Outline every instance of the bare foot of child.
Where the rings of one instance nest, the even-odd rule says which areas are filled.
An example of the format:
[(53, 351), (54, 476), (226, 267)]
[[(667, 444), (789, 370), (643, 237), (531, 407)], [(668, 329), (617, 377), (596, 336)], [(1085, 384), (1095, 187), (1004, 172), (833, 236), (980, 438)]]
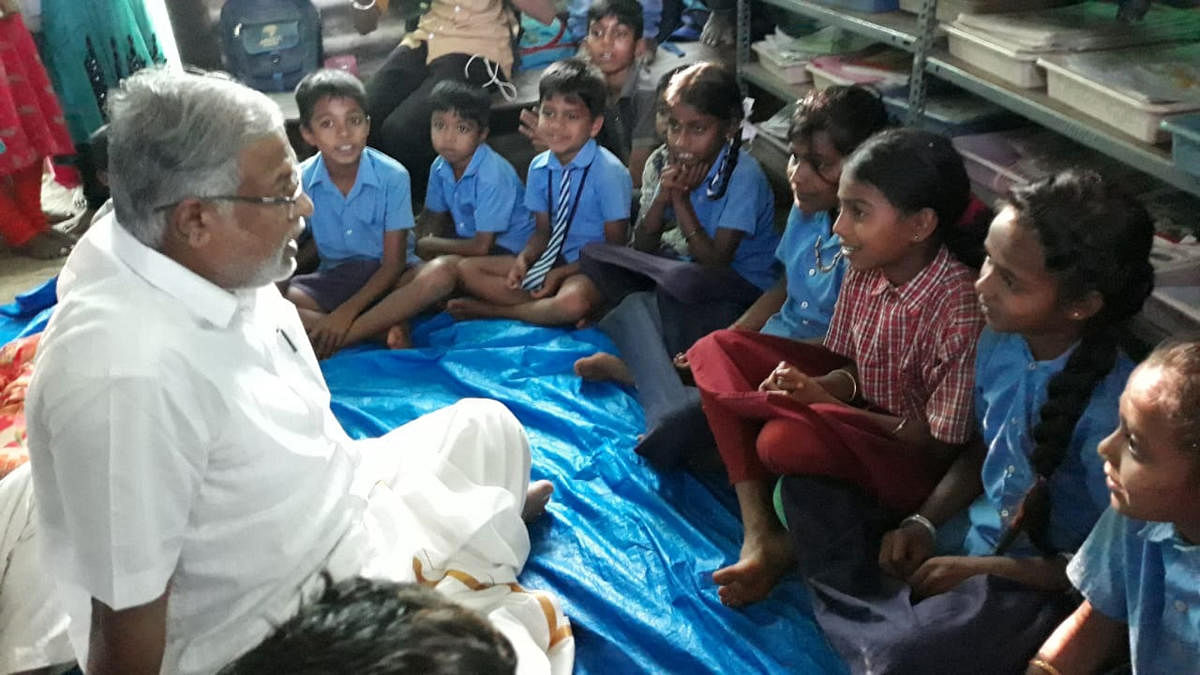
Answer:
[(495, 316), (494, 307), (488, 303), (472, 298), (455, 298), (447, 302), (446, 307), (447, 313), (457, 320), (462, 320)]
[(385, 342), (389, 349), (407, 349), (412, 347), (409, 324), (405, 321), (393, 325), (388, 331)]
[(735, 27), (728, 17), (716, 12), (712, 12), (702, 29), (700, 42), (711, 47), (731, 46), (734, 42), (735, 36)]
[(574, 364), (574, 372), (586, 381), (615, 381), (628, 385), (634, 385), (634, 380), (625, 362), (613, 354), (601, 352), (578, 359)]
[(790, 570), (795, 561), (795, 553), (791, 539), (787, 532), (782, 529), (756, 535), (748, 533), (742, 547), (739, 562), (714, 572), (713, 581), (719, 585), (718, 594), (723, 604), (732, 607), (740, 607), (760, 601), (768, 595), (782, 576)]
[(545, 511), (554, 489), (553, 485), (547, 480), (538, 480), (529, 485), (524, 506), (522, 510), (522, 519), (527, 523), (531, 522), (541, 516)]

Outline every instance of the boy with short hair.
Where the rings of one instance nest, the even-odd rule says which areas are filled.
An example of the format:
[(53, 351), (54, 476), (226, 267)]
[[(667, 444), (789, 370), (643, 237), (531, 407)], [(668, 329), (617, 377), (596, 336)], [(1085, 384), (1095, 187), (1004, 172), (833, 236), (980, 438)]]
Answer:
[[(588, 59), (603, 75), (607, 91), (604, 108), (605, 122), (595, 140), (609, 150), (628, 166), (635, 183), (639, 184), (646, 159), (656, 144), (654, 132), (654, 93), (650, 87), (639, 88), (639, 62), (644, 53), (643, 36), (643, 12), (638, 0), (594, 0), (587, 10), (587, 35), (582, 44)], [(521, 116), (522, 130), (541, 150), (545, 143), (536, 133), (537, 115), (532, 111), (524, 111)]]
[(628, 170), (611, 152), (599, 146), (594, 139), (604, 122), (603, 111), (606, 89), (602, 74), (593, 66), (579, 59), (568, 59), (548, 66), (539, 83), (539, 134), (550, 148), (531, 160), (524, 202), (535, 217), (535, 232), (519, 255), (463, 259), (459, 264), (459, 284), (474, 298), (451, 299), (446, 308), (455, 318), (506, 317), (544, 325), (572, 324), (584, 318), (601, 299), (593, 285), (579, 272), (578, 251), (587, 243), (602, 240), (618, 244), (626, 243), (633, 184)]
[(358, 318), (346, 338), (348, 344), (385, 334), (386, 345), (392, 349), (410, 347), (407, 320), (450, 295), (458, 284), (458, 262), (465, 257), (501, 254), (512, 256), (520, 252), (534, 229), (532, 219), (524, 203), (524, 186), (512, 165), (487, 145), (491, 99), (483, 88), (456, 81), (442, 81), (430, 92), (432, 145), (438, 154), (431, 167), (424, 207), (419, 219), (422, 230), (431, 233), (416, 240), (415, 253), (425, 261), (415, 268), (410, 279)]
[(327, 357), (343, 346), (354, 322), (377, 300), (395, 287), (411, 258), (406, 254), (407, 231), (414, 227), (408, 171), (400, 163), (365, 145), (371, 121), (366, 113), (365, 87), (350, 73), (326, 68), (309, 74), (298, 84), (295, 95), (300, 115), (300, 130), (305, 141), (320, 151), (300, 165), (302, 189), (313, 202), (313, 214), (308, 223), (322, 261), (315, 273), (294, 276), (288, 283), (285, 296), (297, 306), (302, 321), (318, 357)]

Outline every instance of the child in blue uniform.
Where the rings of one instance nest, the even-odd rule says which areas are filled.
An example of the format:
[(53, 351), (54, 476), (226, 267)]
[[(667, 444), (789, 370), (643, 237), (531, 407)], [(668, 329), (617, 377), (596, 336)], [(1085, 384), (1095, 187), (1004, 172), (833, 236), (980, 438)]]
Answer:
[(593, 241), (625, 242), (632, 199), (632, 182), (628, 169), (609, 151), (598, 146), (594, 139), (604, 122), (605, 82), (598, 69), (579, 59), (569, 59), (550, 65), (539, 82), (539, 135), (548, 145), (548, 149), (531, 160), (524, 203), (535, 216), (535, 231), (519, 254), (464, 259), (459, 265), (460, 283), (470, 298), (457, 298), (447, 303), (447, 310), (458, 319), (486, 317), (512, 318), (543, 325), (573, 324), (587, 314), (599, 300), (592, 285), (579, 272), (579, 249)]
[(521, 251), (533, 230), (532, 218), (524, 204), (524, 187), (511, 164), (487, 145), (491, 100), (484, 89), (449, 79), (436, 85), (430, 95), (432, 144), (438, 155), (431, 166), (423, 213), (418, 217), (425, 235), (415, 242), (415, 253), (422, 261), (401, 285), (356, 321), (346, 341), (350, 343), (376, 336), (384, 337), (388, 348), (410, 347), (408, 320), (453, 293), (458, 285), (458, 264), (463, 258), (493, 254), (514, 255)]
[[(666, 468), (714, 443), (695, 388), (683, 385), (670, 356), (692, 346), (679, 331), (689, 313), (705, 316), (705, 323), (690, 333), (728, 326), (797, 339), (824, 337), (845, 269), (840, 252), (840, 239), (831, 232), (842, 162), (861, 142), (887, 125), (887, 114), (878, 96), (860, 87), (836, 86), (809, 94), (797, 107), (788, 135), (792, 151), (788, 174), (794, 200), (786, 228), (774, 254), (785, 273), (743, 313), (719, 312), (713, 318), (714, 302), (698, 307), (677, 301), (664, 291), (631, 293), (598, 323), (615, 342), (623, 358), (602, 352), (576, 361), (575, 371), (589, 380), (615, 380), (635, 385), (646, 415), (646, 432), (634, 449)], [(654, 197), (653, 180), (642, 188), (646, 206)], [(677, 227), (663, 234), (664, 246)], [(688, 241), (677, 237), (686, 252)]]
[(1026, 670), (1033, 675), (1104, 672), (1122, 663), (1129, 663), (1134, 674), (1195, 672), (1200, 665), (1200, 412), (1200, 341), (1169, 343), (1156, 349), (1133, 373), (1120, 400), (1120, 425), (1100, 445), (1111, 505), (1066, 570), (1085, 600), (1075, 613), (1055, 631)]
[(341, 70), (319, 70), (305, 77), (296, 88), (303, 139), (320, 152), (300, 165), (302, 189), (313, 201), (313, 215), (308, 221), (322, 262), (316, 272), (291, 278), (285, 296), (296, 305), (318, 357), (326, 357), (345, 345), (353, 323), (376, 301), (395, 287), (406, 267), (407, 233), (414, 226), (408, 172), (401, 164), (365, 145), (371, 121), (366, 112), (366, 95), (362, 84), (353, 76)]
[[(1056, 623), (1071, 610), (1063, 556), (1077, 550), (1107, 502), (1102, 463), (1093, 449), (1115, 423), (1115, 402), (1134, 364), (1117, 347), (1118, 330), (1139, 310), (1153, 283), (1149, 257), (1153, 228), (1146, 210), (1091, 173), (1067, 173), (1014, 190), (992, 223), (984, 245), (988, 255), (975, 286), (988, 326), (979, 339), (975, 369), (975, 407), (979, 438), (965, 448), (926, 500), (881, 539), (877, 555), (869, 531), (876, 525), (894, 525), (896, 516), (870, 506), (847, 487), (804, 478), (785, 478), (780, 497), (801, 564), (813, 587), (815, 614), (831, 642), (855, 673), (1017, 673)], [(966, 507), (966, 540), (937, 532)]]

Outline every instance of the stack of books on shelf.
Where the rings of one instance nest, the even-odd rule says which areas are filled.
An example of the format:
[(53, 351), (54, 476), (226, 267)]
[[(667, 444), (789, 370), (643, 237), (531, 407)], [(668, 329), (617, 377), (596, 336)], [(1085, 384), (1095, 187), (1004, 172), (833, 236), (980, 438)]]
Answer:
[[(1076, 0), (937, 0), (936, 19), (941, 22), (946, 23), (953, 21), (961, 14), (989, 14), (1035, 10), (1065, 5)], [(899, 7), (902, 11), (913, 13), (919, 13), (923, 0), (900, 0)]]
[(1046, 85), (1046, 75), (1037, 62), (1039, 58), (1058, 53), (1122, 48), (1176, 41), (1196, 40), (1200, 33), (1200, 11), (1154, 4), (1140, 22), (1128, 23), (1116, 19), (1116, 3), (1093, 0), (1088, 2), (1042, 10), (996, 14), (961, 14), (946, 28), (951, 53), (976, 67), (1018, 87), (1041, 88)]
[(812, 80), (806, 65), (817, 56), (857, 51), (873, 43), (870, 39), (833, 27), (824, 27), (810, 34), (798, 37), (792, 37), (778, 30), (751, 46), (758, 56), (760, 64), (767, 70), (790, 84), (801, 84)]

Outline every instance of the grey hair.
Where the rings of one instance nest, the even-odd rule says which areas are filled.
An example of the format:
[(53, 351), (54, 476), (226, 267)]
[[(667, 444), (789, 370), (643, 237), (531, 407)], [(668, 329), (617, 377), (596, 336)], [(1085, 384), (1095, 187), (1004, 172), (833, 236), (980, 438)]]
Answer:
[(153, 249), (160, 249), (169, 214), (157, 208), (191, 197), (235, 194), (240, 184), (239, 160), (242, 149), (265, 137), (284, 134), (282, 114), (278, 106), (265, 95), (219, 75), (192, 74), (151, 67), (128, 78), (109, 95), (109, 173), (111, 192), (118, 222), (137, 239)]

